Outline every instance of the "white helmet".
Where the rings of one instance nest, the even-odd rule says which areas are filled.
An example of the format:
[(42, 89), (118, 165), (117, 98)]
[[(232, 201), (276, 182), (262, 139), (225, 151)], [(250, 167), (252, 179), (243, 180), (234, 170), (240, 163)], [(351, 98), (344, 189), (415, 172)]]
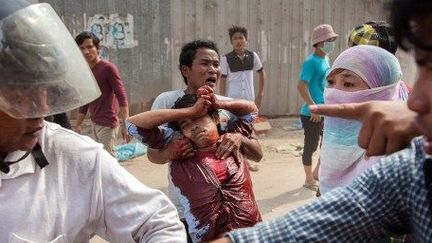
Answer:
[(100, 90), (88, 65), (71, 35), (61, 20), (49, 4), (44, 3), (31, 5), (22, 0), (0, 0), (0, 40), (0, 110), (16, 118), (33, 118), (42, 117), (70, 110), (88, 103), (100, 96)]

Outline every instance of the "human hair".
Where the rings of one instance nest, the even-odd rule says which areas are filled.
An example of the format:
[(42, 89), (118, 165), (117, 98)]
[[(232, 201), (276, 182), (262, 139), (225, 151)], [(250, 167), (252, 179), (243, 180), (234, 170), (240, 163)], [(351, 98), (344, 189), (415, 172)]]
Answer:
[(245, 27), (237, 26), (234, 25), (228, 29), (229, 37), (230, 37), (230, 41), (232, 41), (232, 38), (235, 33), (241, 33), (243, 36), (244, 34), (244, 36), (247, 41), (248, 36), (247, 29)]
[(93, 43), (94, 47), (95, 46), (98, 50), (100, 46), (100, 40), (96, 35), (91, 32), (87, 31), (83, 31), (85, 32), (82, 32), (76, 36), (75, 40), (78, 46), (79, 46), (87, 39), (91, 39)]
[(403, 49), (407, 51), (408, 50), (415, 46), (418, 48), (423, 49), (428, 51), (432, 51), (432, 45), (424, 42), (421, 38), (418, 37), (418, 31), (425, 31), (417, 28), (423, 19), (432, 15), (432, 1), (418, 0), (393, 0), (388, 6), (391, 12), (391, 16), (390, 16), (392, 25), (397, 27), (394, 34), (396, 42)]
[[(198, 99), (197, 95), (195, 94), (186, 94), (181, 97), (177, 99), (172, 108), (173, 109), (178, 109), (192, 107), (194, 106)], [(217, 120), (219, 119), (219, 114), (217, 110), (213, 109), (208, 109), (207, 115), (209, 115), (212, 119)], [(169, 126), (175, 130), (181, 130), (179, 126), (178, 121), (174, 121), (169, 123)]]
[(395, 42), (394, 35), (394, 29), (391, 25), (384, 21), (372, 21), (364, 23), (372, 26), (378, 34), (379, 40), (379, 47), (380, 47), (388, 51), (393, 54), (395, 54), (397, 50), (397, 43)]
[[(217, 46), (213, 41), (207, 40), (194, 40), (194, 41), (187, 43), (182, 47), (181, 52), (179, 58), (179, 67), (181, 74), (181, 70), (183, 66), (186, 66), (191, 67), (197, 51), (200, 48), (205, 48), (213, 50), (219, 55), (219, 52)], [(182, 74), (183, 78), (186, 85), (188, 84), (187, 78)]]

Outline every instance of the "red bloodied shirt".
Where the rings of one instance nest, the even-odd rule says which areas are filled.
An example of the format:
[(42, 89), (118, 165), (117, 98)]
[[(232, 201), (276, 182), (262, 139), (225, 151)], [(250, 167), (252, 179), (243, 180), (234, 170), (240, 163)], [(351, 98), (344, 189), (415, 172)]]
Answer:
[[(175, 188), (176, 194), (184, 211), (184, 215), (188, 225), (190, 235), (194, 242), (209, 241), (218, 238), (224, 233), (234, 229), (252, 226), (262, 220), (254, 197), (251, 178), (243, 156), (239, 151), (223, 160), (215, 158), (215, 151), (196, 152), (194, 157), (181, 160), (177, 160), (170, 163), (170, 176)], [(127, 127), (129, 133), (152, 148), (159, 149), (164, 147), (171, 140), (175, 132), (170, 128), (164, 125), (154, 129), (143, 129), (128, 122)], [(226, 127), (225, 132), (238, 132), (247, 137), (251, 135), (255, 115), (245, 116), (230, 120)]]
[[(261, 217), (253, 194), (252, 183), (248, 169), (242, 154), (239, 152), (223, 160), (216, 158), (214, 153), (205, 152), (201, 153), (199, 151), (194, 157), (183, 160), (175, 161), (171, 163), (170, 170), (171, 179), (178, 190), (178, 194), (188, 226), (190, 235), (194, 242), (209, 241), (219, 238), (224, 233), (238, 228), (249, 227), (261, 221)], [(226, 170), (221, 170), (224, 164)]]

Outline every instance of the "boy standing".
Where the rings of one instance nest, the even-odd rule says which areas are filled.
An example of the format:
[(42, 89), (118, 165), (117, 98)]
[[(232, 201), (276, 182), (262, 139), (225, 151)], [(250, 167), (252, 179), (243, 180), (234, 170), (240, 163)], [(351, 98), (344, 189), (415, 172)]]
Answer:
[[(234, 50), (231, 52), (221, 57), (221, 63), (222, 73), (220, 89), (221, 95), (225, 95), (228, 97), (253, 101), (255, 102), (258, 108), (260, 108), (263, 95), (264, 83), (266, 78), (263, 66), (259, 57), (256, 52), (253, 52), (246, 49), (248, 33), (246, 28), (238, 26), (233, 26), (228, 29), (230, 40)], [(259, 81), (258, 93), (255, 96), (253, 74), (254, 70), (258, 73)]]

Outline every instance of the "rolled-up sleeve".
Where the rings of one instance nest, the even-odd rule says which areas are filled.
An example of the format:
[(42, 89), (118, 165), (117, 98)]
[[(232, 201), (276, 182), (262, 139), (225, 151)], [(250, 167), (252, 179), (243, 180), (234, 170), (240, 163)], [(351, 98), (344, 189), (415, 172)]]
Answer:
[(165, 147), (172, 139), (175, 133), (174, 130), (166, 126), (160, 126), (156, 128), (151, 129), (147, 129), (139, 127), (132, 123), (127, 121), (126, 123), (126, 127), (129, 134), (134, 137), (141, 142), (145, 144), (149, 147), (153, 149), (161, 149)]

